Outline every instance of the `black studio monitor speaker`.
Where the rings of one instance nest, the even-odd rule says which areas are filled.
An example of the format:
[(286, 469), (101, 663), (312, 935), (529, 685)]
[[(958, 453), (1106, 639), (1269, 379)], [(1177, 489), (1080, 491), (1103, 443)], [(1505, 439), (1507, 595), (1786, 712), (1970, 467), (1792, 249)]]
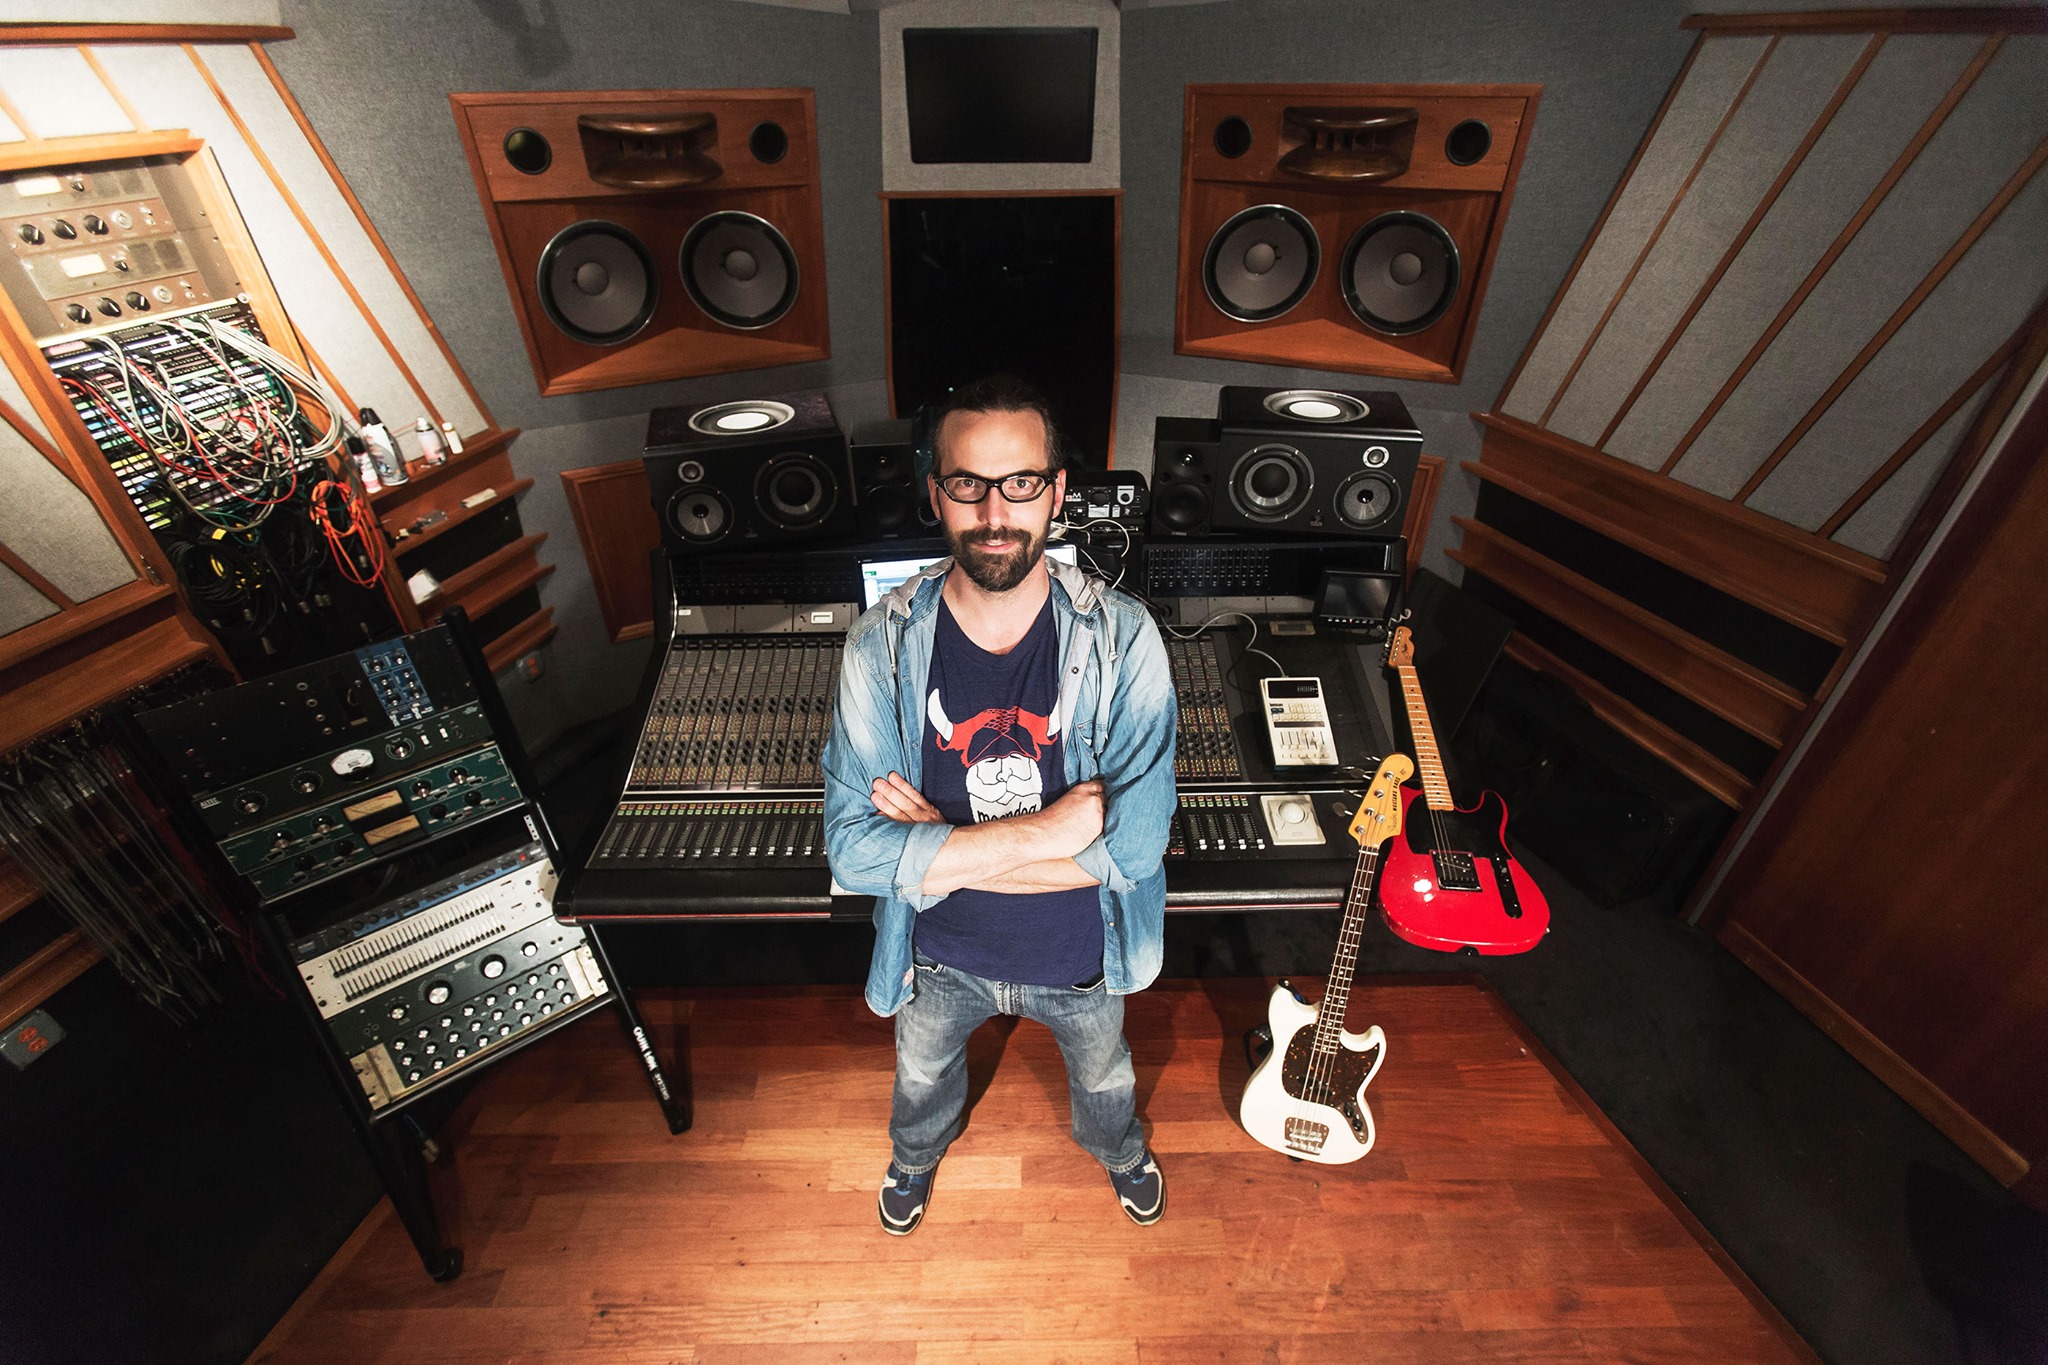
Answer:
[(910, 418), (870, 421), (857, 428), (849, 445), (860, 536), (867, 541), (930, 536), (938, 522), (919, 471), (928, 464), (928, 455), (921, 460), (920, 450), (926, 443), (927, 420), (923, 409)]
[(1221, 391), (1217, 420), (1160, 417), (1156, 423), (1150, 529), (1157, 536), (1205, 536), (1217, 530), (1343, 538), (1385, 538), (1399, 535), (1420, 458), (1422, 438), (1400, 398), (1392, 393), (1228, 386)]
[(659, 409), (650, 414), (644, 459), (652, 502), (667, 548), (686, 553), (853, 537), (857, 524), (847, 469), (847, 444), (825, 394), (810, 392), (741, 401)]

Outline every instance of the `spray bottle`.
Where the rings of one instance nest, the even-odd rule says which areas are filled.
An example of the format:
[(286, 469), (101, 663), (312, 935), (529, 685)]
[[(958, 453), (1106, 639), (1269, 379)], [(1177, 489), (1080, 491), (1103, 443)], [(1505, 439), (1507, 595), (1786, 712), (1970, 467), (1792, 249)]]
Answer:
[(362, 408), (360, 412), (361, 427), (358, 434), (369, 452), (382, 483), (386, 486), (407, 483), (409, 479), (390, 432), (379, 420), (373, 408)]

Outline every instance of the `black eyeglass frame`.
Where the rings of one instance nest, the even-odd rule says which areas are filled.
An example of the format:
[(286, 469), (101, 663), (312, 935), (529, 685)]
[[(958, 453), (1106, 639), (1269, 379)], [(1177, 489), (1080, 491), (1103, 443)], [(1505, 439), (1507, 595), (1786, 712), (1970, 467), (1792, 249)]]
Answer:
[[(966, 505), (978, 505), (986, 500), (991, 490), (998, 490), (1005, 501), (1014, 504), (1025, 504), (1037, 501), (1055, 484), (1060, 471), (1041, 471), (1014, 471), (992, 479), (977, 475), (958, 473), (946, 476), (931, 476), (934, 483), (949, 500)], [(1041, 480), (1040, 486), (1028, 496), (1014, 496), (1005, 486), (1011, 479), (1029, 477)], [(969, 479), (981, 484), (982, 491), (979, 496), (971, 498), (959, 496), (947, 485), (950, 480)]]

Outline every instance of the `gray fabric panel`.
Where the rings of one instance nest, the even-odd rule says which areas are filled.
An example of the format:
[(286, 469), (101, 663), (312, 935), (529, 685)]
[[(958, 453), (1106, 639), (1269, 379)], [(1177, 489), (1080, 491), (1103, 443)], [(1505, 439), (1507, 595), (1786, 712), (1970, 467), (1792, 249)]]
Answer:
[(4, 636), (57, 613), (57, 607), (18, 575), (4, 565), (0, 565), (0, 636)]
[(0, 424), (0, 541), (72, 600), (81, 602), (134, 580), (135, 572), (92, 501), (28, 444), (10, 424)]
[(21, 129), (8, 117), (4, 113), (0, 113), (0, 142), (10, 142), (25, 141), (25, 136)]
[(1660, 219), (1768, 43), (1763, 36), (1707, 39), (1579, 270), (1543, 332), (1501, 410), (1532, 422), (1538, 419), (1641, 250), (1642, 243)]
[(1126, 373), (1119, 375), (1115, 465), (1118, 470), (1138, 472), (1150, 480), (1153, 474), (1155, 418), (1165, 416), (1207, 419), (1215, 417), (1221, 385), (1176, 379)]
[(2038, 173), (1762, 484), (1748, 502), (1752, 508), (1810, 530), (1818, 528), (1911, 431), (1923, 423), (2026, 318), (2048, 287), (2048, 173)]
[(200, 48), (201, 57), (288, 186), (338, 263), (444, 420), (453, 421), (462, 434), (480, 432), (487, 424), (369, 235), (363, 228), (250, 49), (238, 46)]
[(1898, 537), (1961, 442), (1981, 414), (1992, 392), (2002, 383), (2009, 366), (1993, 375), (1983, 388), (1924, 443), (1834, 535), (1835, 542), (1877, 558), (1889, 560)]
[(1552, 414), (1549, 429), (1589, 445), (1594, 444), (1751, 214), (1869, 41), (1867, 34), (1785, 38), (1780, 42), (1656, 242)]
[(4, 401), (22, 421), (43, 438), (49, 439), (49, 432), (38, 411), (32, 406), (11, 367), (0, 363), (0, 401)]
[(186, 128), (207, 140), (288, 316), (356, 403), (375, 408), (386, 423), (408, 425), (421, 411), (419, 399), (384, 349), (223, 109), (193, 62), (179, 48), (137, 45), (101, 47), (96, 54), (145, 119), (157, 128)]
[(1643, 467), (1659, 468), (1746, 354), (1983, 44), (1979, 35), (1906, 36), (1889, 39), (1662, 365), (1605, 446), (1607, 452)]
[(2048, 130), (2048, 102), (2041, 93), (2048, 80), (2048, 37), (2012, 38), (1724, 405), (1672, 472), (1684, 482), (1724, 497), (1733, 495), (1956, 241)]
[(0, 49), (0, 90), (4, 90), (17, 111), (39, 137), (46, 139), (133, 131), (133, 124), (76, 48), (34, 46)]

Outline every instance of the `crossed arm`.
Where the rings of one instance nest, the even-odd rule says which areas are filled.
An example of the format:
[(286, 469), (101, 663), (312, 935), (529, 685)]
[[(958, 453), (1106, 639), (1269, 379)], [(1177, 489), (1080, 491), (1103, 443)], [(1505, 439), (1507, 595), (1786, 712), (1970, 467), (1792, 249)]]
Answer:
[[(1050, 806), (1038, 812), (952, 828), (926, 874), (920, 890), (928, 896), (943, 896), (964, 887), (1016, 894), (1053, 891), (1097, 885), (1099, 880), (1082, 869), (1073, 857), (1101, 834), (1103, 819), (1103, 784), (1097, 779), (1077, 784)], [(900, 823), (945, 823), (944, 817), (914, 786), (893, 771), (873, 782), (871, 794), (877, 812)]]

